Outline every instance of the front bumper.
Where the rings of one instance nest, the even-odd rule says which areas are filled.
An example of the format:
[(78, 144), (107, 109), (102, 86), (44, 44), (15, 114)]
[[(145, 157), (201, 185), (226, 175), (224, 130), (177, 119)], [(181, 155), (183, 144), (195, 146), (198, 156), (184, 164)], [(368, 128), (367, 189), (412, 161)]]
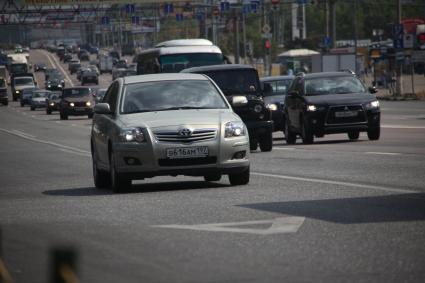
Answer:
[[(239, 173), (249, 168), (249, 145), (248, 136), (226, 139), (219, 136), (212, 140), (187, 144), (163, 142), (158, 142), (154, 140), (149, 140), (145, 143), (124, 143), (122, 142), (113, 144), (113, 152), (115, 159), (115, 167), (118, 172), (131, 179), (140, 179), (158, 176), (170, 175), (175, 176), (179, 175), (196, 176), (203, 176), (211, 174), (226, 174)], [(183, 158), (175, 159), (167, 158), (166, 153), (167, 149), (178, 148), (196, 147), (198, 146), (204, 146), (208, 147), (208, 156), (197, 158)], [(243, 152), (243, 157), (235, 158), (235, 154)], [(129, 163), (131, 159), (136, 162)]]
[(77, 107), (68, 107), (61, 110), (61, 112), (67, 115), (74, 116), (81, 116), (86, 115), (93, 114), (93, 108), (89, 107), (79, 107), (75, 106)]

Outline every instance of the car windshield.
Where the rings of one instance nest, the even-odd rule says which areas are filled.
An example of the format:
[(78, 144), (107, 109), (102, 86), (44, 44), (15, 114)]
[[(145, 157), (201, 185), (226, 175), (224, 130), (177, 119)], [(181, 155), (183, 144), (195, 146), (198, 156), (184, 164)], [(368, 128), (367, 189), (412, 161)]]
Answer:
[(182, 81), (163, 81), (139, 83), (128, 85), (125, 88), (121, 106), (121, 113), (126, 114), (131, 113), (170, 110), (191, 109), (222, 109), (227, 108), (225, 101), (214, 86), (208, 81), (192, 80)]
[(34, 98), (42, 98), (47, 96), (47, 93), (45, 92), (35, 92), (33, 95)]
[(360, 93), (365, 93), (366, 91), (365, 87), (360, 80), (352, 76), (340, 76), (342, 77), (314, 78), (305, 80), (305, 87), (304, 91), (305, 95), (320, 95), (337, 94)]
[(25, 73), (29, 70), (28, 69), (26, 64), (12, 64), (11, 67), (11, 72), (14, 73)]
[(205, 72), (205, 74), (212, 78), (217, 85), (218, 85), (225, 95), (243, 94), (252, 93), (256, 94), (259, 90), (258, 79), (258, 75), (256, 71), (252, 69), (237, 69), (239, 70), (213, 71)]
[(23, 85), (34, 84), (33, 80), (32, 78), (28, 78), (24, 77), (25, 78), (15, 78), (15, 85)]
[(88, 88), (80, 88), (76, 89), (65, 89), (63, 92), (63, 97), (76, 97), (87, 96), (90, 92)]
[(192, 67), (210, 65), (214, 65), (223, 64), (223, 58), (222, 54), (216, 53), (191, 53), (187, 54), (181, 54), (163, 55), (159, 57), (159, 60), (161, 67), (162, 72), (167, 73), (172, 73), (179, 72), (184, 69)]
[(0, 87), (3, 87), (1, 88), (5, 87), (5, 80), (4, 79), (0, 79)]
[(292, 79), (282, 79), (284, 80), (271, 81), (267, 81), (267, 83), (271, 85), (272, 89), (272, 92), (269, 92), (264, 94), (265, 96), (282, 95), (286, 95), (292, 81)]

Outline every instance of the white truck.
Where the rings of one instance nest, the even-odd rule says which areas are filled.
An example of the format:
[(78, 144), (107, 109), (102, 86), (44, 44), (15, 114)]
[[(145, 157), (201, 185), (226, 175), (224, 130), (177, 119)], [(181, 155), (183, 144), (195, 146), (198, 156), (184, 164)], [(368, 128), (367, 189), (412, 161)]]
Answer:
[(99, 70), (101, 74), (107, 72), (112, 73), (113, 65), (113, 59), (112, 57), (105, 54), (99, 54)]

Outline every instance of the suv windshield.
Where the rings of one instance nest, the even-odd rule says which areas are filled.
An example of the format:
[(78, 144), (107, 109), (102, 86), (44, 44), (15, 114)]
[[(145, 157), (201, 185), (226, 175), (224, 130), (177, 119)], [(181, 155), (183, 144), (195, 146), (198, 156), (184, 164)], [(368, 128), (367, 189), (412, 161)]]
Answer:
[(209, 76), (218, 85), (225, 95), (244, 94), (252, 93), (254, 94), (258, 93), (259, 89), (258, 80), (258, 75), (255, 70), (247, 69), (239, 69), (235, 70), (226, 70), (202, 72)]
[(26, 73), (28, 70), (27, 65), (23, 63), (24, 64), (12, 64), (11, 67), (11, 73)]
[(90, 93), (88, 88), (80, 88), (76, 89), (65, 89), (63, 92), (63, 97), (77, 97), (86, 96)]
[(365, 93), (366, 89), (359, 79), (351, 76), (343, 76), (339, 77), (320, 78), (308, 79), (305, 80), (305, 89), (304, 91), (305, 95), (320, 95), (337, 94), (360, 93)]
[(15, 85), (26, 85), (30, 84), (33, 85), (34, 83), (32, 78), (29, 78), (25, 77), (23, 78), (15, 78)]
[(139, 83), (128, 85), (125, 88), (120, 111), (124, 114), (142, 112), (168, 110), (193, 109), (222, 109), (227, 108), (225, 101), (214, 86), (208, 81), (188, 80), (190, 81), (164, 81)]
[(163, 55), (159, 57), (159, 60), (161, 67), (162, 72), (166, 73), (170, 73), (179, 72), (184, 69), (192, 67), (210, 65), (214, 65), (223, 64), (223, 58), (222, 54), (216, 53), (191, 53), (187, 54), (181, 54)]

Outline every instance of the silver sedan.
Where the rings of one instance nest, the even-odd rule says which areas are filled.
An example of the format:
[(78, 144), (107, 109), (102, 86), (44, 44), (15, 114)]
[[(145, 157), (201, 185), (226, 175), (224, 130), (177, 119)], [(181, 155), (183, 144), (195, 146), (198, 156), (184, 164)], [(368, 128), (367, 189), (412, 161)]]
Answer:
[[(213, 81), (204, 75), (194, 74), (157, 74), (120, 78), (114, 81), (106, 92), (103, 102), (95, 105), (91, 137), (94, 182), (97, 188), (111, 187), (115, 193), (130, 188), (132, 180), (164, 175), (175, 176), (179, 175), (196, 176), (203, 176), (206, 181), (218, 181), (224, 173), (228, 175), (231, 185), (243, 185), (249, 183), (249, 141), (247, 129), (239, 116), (235, 114), (225, 97)], [(234, 105), (247, 103), (246, 98), (237, 96), (232, 98)]]

